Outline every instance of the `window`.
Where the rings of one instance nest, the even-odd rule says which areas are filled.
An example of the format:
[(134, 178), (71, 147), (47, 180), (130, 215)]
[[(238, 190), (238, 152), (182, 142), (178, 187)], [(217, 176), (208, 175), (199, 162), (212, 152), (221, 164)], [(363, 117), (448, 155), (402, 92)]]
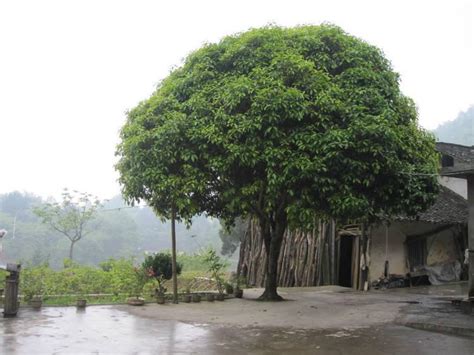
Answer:
[(407, 241), (408, 253), (408, 258), (410, 267), (410, 271), (414, 271), (414, 268), (418, 266), (422, 266), (426, 264), (426, 238), (421, 238), (423, 239), (418, 239), (410, 241)]
[(452, 157), (448, 155), (442, 155), (441, 162), (442, 167), (450, 167), (454, 166), (454, 161), (453, 157)]

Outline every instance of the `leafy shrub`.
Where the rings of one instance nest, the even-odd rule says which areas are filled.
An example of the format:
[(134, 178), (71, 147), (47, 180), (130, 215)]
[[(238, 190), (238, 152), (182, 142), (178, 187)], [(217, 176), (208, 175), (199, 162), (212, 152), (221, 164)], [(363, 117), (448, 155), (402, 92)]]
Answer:
[[(154, 278), (158, 284), (158, 293), (163, 295), (166, 290), (163, 286), (163, 281), (172, 279), (172, 256), (168, 253), (154, 253), (156, 254), (147, 255), (142, 265), (143, 270), (145, 271), (150, 278)], [(182, 267), (181, 263), (176, 262), (176, 272), (178, 276), (181, 273)]]
[(208, 270), (211, 274), (211, 276), (216, 282), (219, 293), (223, 293), (224, 289), (224, 271), (228, 266), (228, 262), (219, 256), (214, 249), (210, 248), (206, 252), (204, 260), (208, 266)]
[[(144, 264), (138, 266), (132, 258), (110, 259), (101, 263), (99, 267), (82, 265), (68, 260), (64, 262), (64, 268), (60, 270), (54, 270), (46, 264), (35, 266), (24, 266), (20, 276), (20, 295), (24, 296), (27, 300), (36, 295), (43, 295), (44, 300), (48, 305), (57, 302), (64, 304), (74, 303), (77, 295), (87, 295), (93, 300), (123, 301), (124, 295), (135, 296), (141, 294), (150, 295), (155, 288), (165, 293), (164, 283), (171, 278), (171, 255), (165, 252), (146, 256)], [(193, 282), (197, 279), (204, 279), (205, 274), (202, 270), (207, 270), (208, 266), (205, 262), (206, 254), (202, 252), (194, 255), (179, 254), (187, 270), (179, 279), (179, 286), (183, 291), (195, 286), (200, 289), (209, 289), (215, 287), (213, 280), (211, 288), (208, 282)], [(178, 275), (184, 268), (180, 261), (177, 265)], [(93, 294), (108, 294), (111, 296), (90, 296)], [(0, 272), (2, 282), (7, 272)], [(198, 271), (191, 269), (194, 264)]]
[(21, 290), (24, 297), (25, 301), (29, 301), (35, 296), (42, 296), (45, 292), (46, 286), (45, 281), (45, 277), (49, 268), (47, 265), (42, 265), (37, 267), (29, 269), (24, 269), (21, 275), (20, 281), (21, 285)]

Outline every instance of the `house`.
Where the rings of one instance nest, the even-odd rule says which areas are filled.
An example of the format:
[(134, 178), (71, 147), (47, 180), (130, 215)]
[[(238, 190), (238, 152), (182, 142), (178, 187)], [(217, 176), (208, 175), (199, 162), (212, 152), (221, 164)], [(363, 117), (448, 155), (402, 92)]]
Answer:
[[(338, 226), (332, 221), (326, 222), (320, 221), (317, 228), (310, 232), (286, 231), (279, 259), (278, 281), (280, 286), (313, 286), (329, 284), (337, 284), (358, 289), (366, 289), (381, 280), (388, 282), (392, 279), (399, 280), (399, 286), (408, 281), (419, 282), (422, 278), (429, 279), (432, 284), (468, 278), (468, 272), (464, 256), (468, 243), (468, 231), (467, 227), (469, 218), (467, 197), (468, 193), (466, 176), (473, 173), (474, 148), (439, 142), (436, 147), (441, 154), (442, 173), (440, 177), (441, 191), (434, 205), (426, 211), (413, 218), (398, 216), (388, 223), (382, 222), (364, 230), (361, 225)], [(264, 280), (265, 250), (256, 226), (249, 222), (249, 228), (240, 247), (240, 254), (237, 272), (251, 285), (263, 286)]]
[(442, 157), (441, 161), (442, 165), (441, 174), (443, 182), (448, 185), (456, 185), (465, 190), (461, 190), (461, 194), (465, 191), (468, 202), (468, 208), (469, 212), (468, 221), (468, 243), (466, 251), (469, 264), (468, 276), (469, 281), (468, 294), (469, 299), (474, 299), (474, 146), (466, 146), (439, 142), (436, 149), (441, 153)]
[[(383, 280), (387, 283), (391, 276), (396, 279), (406, 279), (410, 281), (419, 282), (422, 276), (426, 276), (432, 284), (437, 284), (442, 282), (455, 281), (468, 277), (463, 267), (464, 261), (464, 253), (467, 243), (467, 201), (461, 196), (446, 187), (442, 186), (436, 201), (428, 210), (413, 218), (398, 216), (388, 223), (380, 223), (373, 226), (367, 232), (368, 247), (367, 260), (362, 260), (364, 256), (360, 248), (362, 233), (359, 226), (351, 226), (349, 230), (343, 227), (338, 231), (339, 255), (337, 260), (339, 281), (339, 285), (360, 289), (366, 288), (375, 281)], [(362, 278), (363, 270), (367, 270), (367, 276)]]

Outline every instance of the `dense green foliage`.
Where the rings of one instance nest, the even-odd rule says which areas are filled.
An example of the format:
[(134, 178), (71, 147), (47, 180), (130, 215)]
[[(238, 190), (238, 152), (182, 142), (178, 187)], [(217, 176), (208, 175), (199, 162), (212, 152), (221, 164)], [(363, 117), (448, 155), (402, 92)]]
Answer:
[[(159, 278), (165, 280), (170, 280), (172, 276), (172, 256), (168, 253), (154, 253), (156, 254), (147, 255), (144, 260), (142, 264), (143, 268), (150, 271), (150, 277)], [(181, 274), (182, 265), (177, 261), (176, 268), (177, 275)]]
[[(150, 278), (154, 278), (158, 284), (158, 290), (159, 294), (164, 294), (165, 290), (163, 286), (163, 281), (171, 279), (173, 275), (172, 270), (172, 257), (170, 253), (154, 253), (156, 254), (147, 255), (142, 263), (142, 267)], [(176, 264), (176, 275), (181, 274), (182, 269), (182, 265), (178, 262)]]
[[(312, 217), (315, 208), (333, 216), (354, 218), (383, 213), (391, 214), (402, 212), (413, 214), (426, 207), (430, 192), (436, 190), (434, 180), (402, 173), (419, 172), (436, 172), (437, 164), (433, 137), (418, 128), (415, 105), (399, 91), (397, 75), (378, 49), (348, 35), (334, 25), (291, 29), (271, 28), (255, 30), (208, 45), (189, 56), (183, 67), (176, 70), (163, 82), (151, 98), (130, 111), (128, 123), (122, 129), (122, 142), (118, 150), (121, 159), (118, 165), (125, 194), (129, 198), (163, 201), (170, 196), (177, 200), (183, 216), (204, 209), (217, 215), (234, 217), (236, 213), (254, 211), (262, 192), (265, 199), (264, 209), (272, 209), (283, 203), (290, 215), (298, 217), (307, 206)], [(169, 204), (164, 202), (163, 215)], [(212, 193), (218, 191), (218, 202)]]
[(160, 85), (150, 98), (131, 110), (122, 131), (117, 153), (120, 159), (117, 165), (125, 197), (131, 201), (147, 200), (161, 216), (169, 216), (173, 203), (181, 219), (205, 212), (231, 224), (236, 217), (252, 215), (258, 218), (268, 257), (265, 298), (276, 299), (276, 264), (284, 231), (291, 224), (301, 227), (310, 225), (316, 213), (341, 219), (374, 220), (378, 215), (414, 214), (428, 207), (434, 200), (438, 187), (435, 176), (438, 166), (433, 136), (418, 127), (415, 104), (399, 91), (399, 78), (379, 49), (347, 34), (337, 26), (323, 25), (292, 28), (268, 27), (225, 38), (218, 43), (206, 45), (189, 56), (183, 66), (173, 71)]
[[(78, 295), (85, 295), (93, 302), (103, 303), (124, 302), (128, 296), (144, 296), (148, 298), (154, 294), (154, 290), (158, 285), (155, 277), (149, 274), (148, 264), (139, 264), (132, 258), (110, 259), (101, 263), (99, 267), (81, 265), (66, 259), (63, 268), (55, 271), (46, 264), (23, 267), (20, 279), (20, 293), (27, 302), (34, 296), (42, 296), (46, 303), (53, 304), (74, 303)], [(215, 289), (216, 284), (196, 282), (196, 278), (201, 279), (213, 275), (208, 273), (209, 265), (205, 260), (208, 251), (203, 251), (197, 254), (191, 255), (182, 253), (178, 254), (179, 274), (183, 268), (185, 272), (178, 278), (181, 292), (191, 288), (193, 291)], [(169, 260), (162, 260), (157, 267), (165, 266), (163, 270), (168, 277), (169, 272), (165, 265)], [(0, 280), (4, 279), (6, 272), (0, 272)], [(103, 295), (98, 297), (93, 295)]]
[(43, 265), (32, 267), (24, 267), (21, 273), (20, 282), (20, 293), (27, 295), (54, 295), (71, 294), (124, 293), (129, 293), (130, 287), (135, 281), (134, 266), (132, 260), (123, 259), (107, 261), (107, 268), (100, 268), (80, 265), (75, 263), (66, 263), (66, 267), (60, 270), (52, 270), (48, 265)]
[(433, 131), (440, 142), (445, 142), (453, 143), (470, 146), (474, 144), (474, 106), (471, 106), (468, 110), (464, 112), (460, 112), (458, 116), (452, 121), (447, 122), (441, 125)]

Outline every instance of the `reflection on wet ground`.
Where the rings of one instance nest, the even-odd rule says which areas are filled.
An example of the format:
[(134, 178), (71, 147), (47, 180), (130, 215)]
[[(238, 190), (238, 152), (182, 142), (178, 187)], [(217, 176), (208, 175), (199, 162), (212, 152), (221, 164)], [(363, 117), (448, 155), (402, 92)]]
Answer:
[(347, 328), (321, 331), (274, 328), (263, 328), (243, 326), (226, 326), (203, 324), (190, 324), (174, 321), (166, 321), (133, 315), (120, 308), (112, 306), (92, 306), (81, 312), (72, 307), (44, 308), (40, 311), (22, 309), (17, 319), (1, 319), (0, 324), (0, 352), (7, 354), (70, 353), (111, 353), (116, 354), (147, 353), (174, 354), (185, 353), (208, 354), (265, 354), (269, 353), (338, 354), (348, 353), (355, 354), (397, 354), (401, 353), (434, 354), (472, 354), (474, 349), (474, 340), (420, 331), (394, 325), (354, 329)]
[(165, 353), (170, 353), (187, 351), (197, 339), (208, 337), (208, 331), (204, 328), (173, 321), (164, 321), (145, 319), (139, 319), (125, 312), (117, 310), (112, 307), (89, 307), (82, 311), (77, 310), (73, 307), (44, 308), (40, 311), (21, 310), (17, 319), (4, 319), (0, 331), (1, 337), (0, 344), (4, 353), (35, 353), (78, 352), (133, 353), (137, 351), (152, 351), (161, 350)]

